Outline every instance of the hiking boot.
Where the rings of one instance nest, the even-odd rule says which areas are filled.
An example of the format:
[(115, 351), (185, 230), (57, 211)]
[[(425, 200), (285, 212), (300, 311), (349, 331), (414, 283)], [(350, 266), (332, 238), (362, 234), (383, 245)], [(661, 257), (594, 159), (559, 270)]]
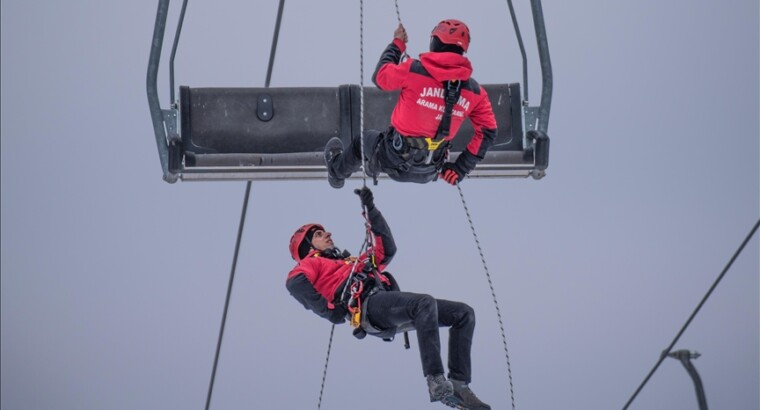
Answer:
[(490, 410), (491, 406), (483, 402), (478, 398), (465, 382), (459, 381), (452, 379), (451, 382), (453, 386), (453, 394), (441, 400), (447, 406), (463, 410)]
[(327, 143), (325, 147), (324, 156), (328, 174), (328, 181), (331, 187), (338, 189), (344, 186), (345, 179), (337, 177), (333, 171), (332, 164), (337, 156), (343, 153), (343, 145), (341, 139), (337, 137), (332, 137)]
[(453, 394), (453, 387), (452, 383), (445, 378), (443, 374), (438, 374), (436, 375), (429, 375), (426, 377), (429, 390), (430, 398), (430, 402), (440, 401), (445, 398)]

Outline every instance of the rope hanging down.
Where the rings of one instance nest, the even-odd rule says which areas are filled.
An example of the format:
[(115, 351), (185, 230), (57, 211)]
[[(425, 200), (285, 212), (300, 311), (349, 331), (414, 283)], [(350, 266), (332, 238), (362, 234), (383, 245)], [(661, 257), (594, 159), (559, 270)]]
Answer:
[(760, 225), (760, 220), (758, 220), (725, 267), (688, 319), (666, 350), (663, 351), (655, 365), (636, 390), (624, 406), (623, 410), (627, 409), (643, 388), (651, 377), (671, 351), (681, 336), (709, 297), (747, 244), (754, 235)]
[(364, 43), (364, 16), (363, 12), (364, 8), (364, 4), (363, 0), (360, 0), (360, 77), (360, 81), (359, 85), (360, 89), (360, 113), (359, 136), (361, 151), (361, 159), (362, 163), (361, 167), (363, 175), (363, 186), (366, 186), (367, 171), (366, 166), (365, 155), (364, 132), (364, 87), (363, 89), (364, 81), (364, 51), (363, 47)]
[(326, 357), (325, 363), (323, 371), (322, 381), (320, 390), (318, 403), (317, 410), (321, 409), (322, 400), (326, 379), (331, 349), (335, 327), (334, 323), (331, 328)]
[[(395, 0), (395, 6), (398, 23), (401, 26), (403, 26), (400, 13), (398, 2), (398, 0)], [(404, 51), (401, 56), (401, 60), (402, 62), (406, 60), (407, 55), (406, 51)]]
[(477, 247), (479, 252), (484, 269), (491, 292), (498, 319), (502, 337), (506, 359), (508, 373), (509, 387), (510, 392), (512, 409), (516, 409), (515, 402), (513, 384), (510, 361), (505, 332), (501, 314), (493, 284), (485, 259), (475, 228), (460, 185), (457, 184), (458, 191), (474, 238)]
[[(367, 170), (367, 166), (365, 158), (364, 127), (364, 49), (364, 1), (360, 0), (360, 61), (360, 112), (359, 135), (361, 153), (362, 185), (366, 188)], [(321, 387), (319, 397), (317, 409), (321, 409), (321, 405), (329, 361), (334, 329), (335, 325), (333, 323), (328, 345)], [(372, 241), (371, 228), (367, 214), (367, 209), (362, 204), (363, 213), (365, 220), (366, 233), (364, 243), (358, 254), (360, 256), (366, 248), (369, 252), (373, 245)], [(350, 274), (342, 293), (344, 295), (355, 271), (358, 262), (358, 258), (354, 263)], [(397, 15), (400, 22), (400, 15), (398, 11), (398, 5), (396, 0), (396, 5)]]

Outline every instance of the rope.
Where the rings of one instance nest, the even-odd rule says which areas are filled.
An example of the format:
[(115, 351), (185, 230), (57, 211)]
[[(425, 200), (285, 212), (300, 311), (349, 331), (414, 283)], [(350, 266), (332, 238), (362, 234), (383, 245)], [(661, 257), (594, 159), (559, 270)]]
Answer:
[[(245, 219), (252, 184), (249, 180), (247, 183), (238, 231), (232, 265), (220, 329), (208, 392), (205, 409), (209, 410), (214, 384), (225, 326), (234, 279), (237, 262)], [(277, 44), (284, 5), (284, 0), (280, 0), (274, 35), (271, 47), (270, 57), (268, 67), (265, 83), (265, 87), (269, 88)], [(181, 18), (184, 18), (185, 1), (183, 8)]]
[(479, 252), (484, 269), (491, 292), (499, 323), (506, 358), (512, 409), (515, 410), (515, 403), (512, 374), (509, 355), (504, 327), (500, 310), (492, 281), (485, 259), (468, 207), (460, 185), (457, 184), (458, 191), (477, 247)]
[[(397, 18), (399, 25), (403, 25), (401, 18), (398, 2), (398, 0), (395, 0), (395, 7)], [(404, 51), (401, 56), (400, 61), (405, 61), (408, 56), (408, 54)]]
[(334, 332), (336, 326), (333, 324), (331, 329), (325, 363), (323, 373), (322, 380), (319, 397), (318, 405), (317, 410), (321, 409), (322, 398), (325, 385), (327, 372), (329, 361)]
[(699, 311), (728, 270), (757, 230), (760, 225), (760, 219), (759, 219), (741, 244), (723, 270), (688, 319), (666, 350), (662, 352), (659, 359), (653, 368), (645, 378), (623, 408), (623, 410), (627, 409), (660, 365), (670, 352), (681, 336)]
[(364, 8), (364, 1), (360, 0), (360, 77), (360, 81), (359, 85), (360, 89), (360, 118), (359, 135), (361, 150), (361, 160), (362, 162), (361, 167), (363, 175), (363, 186), (366, 187), (367, 174), (365, 156), (364, 131), (364, 87), (363, 89), (364, 80), (364, 16), (363, 12)]

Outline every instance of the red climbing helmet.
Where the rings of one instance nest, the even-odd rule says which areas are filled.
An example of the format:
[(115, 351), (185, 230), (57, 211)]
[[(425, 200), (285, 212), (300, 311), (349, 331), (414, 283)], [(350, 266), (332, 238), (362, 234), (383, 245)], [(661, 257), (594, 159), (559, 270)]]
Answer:
[(437, 37), (442, 43), (459, 46), (466, 52), (470, 42), (470, 33), (466, 24), (461, 21), (453, 19), (449, 19), (439, 22), (433, 30), (431, 36)]
[(290, 240), (289, 250), (291, 255), (294, 260), (299, 261), (302, 259), (299, 255), (299, 248), (309, 231), (314, 228), (324, 230), (324, 227), (318, 224), (314, 223), (310, 223), (304, 225), (297, 230), (292, 236)]

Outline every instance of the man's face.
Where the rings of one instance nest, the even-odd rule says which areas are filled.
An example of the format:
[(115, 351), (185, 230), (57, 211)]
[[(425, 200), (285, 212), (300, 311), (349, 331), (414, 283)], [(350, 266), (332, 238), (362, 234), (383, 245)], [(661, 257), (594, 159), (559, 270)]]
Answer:
[(320, 229), (317, 229), (314, 233), (311, 240), (312, 246), (316, 249), (322, 251), (326, 249), (334, 247), (333, 239), (332, 241), (331, 237), (331, 233)]

